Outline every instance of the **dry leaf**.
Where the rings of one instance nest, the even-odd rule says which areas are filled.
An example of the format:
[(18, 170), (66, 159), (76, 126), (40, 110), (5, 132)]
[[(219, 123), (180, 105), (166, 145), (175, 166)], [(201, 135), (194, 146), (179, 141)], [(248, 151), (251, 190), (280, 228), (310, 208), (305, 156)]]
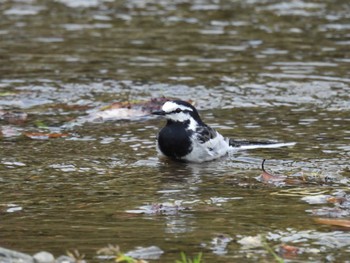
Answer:
[(347, 201), (347, 199), (343, 197), (330, 197), (326, 200), (330, 203), (339, 204), (345, 203), (343, 202)]
[(330, 225), (343, 227), (348, 228), (350, 228), (350, 220), (344, 219), (338, 219), (320, 218), (316, 218), (314, 219), (317, 223), (321, 224), (325, 224)]
[(271, 184), (280, 183), (284, 183), (286, 176), (274, 175), (271, 174), (266, 171), (264, 167), (264, 162), (265, 164), (266, 159), (264, 159), (261, 166), (262, 172), (261, 177), (260, 175), (259, 180), (265, 183), (273, 183)]
[(280, 245), (279, 250), (279, 254), (282, 256), (287, 258), (296, 256), (298, 253), (299, 252), (299, 248), (297, 247), (285, 244), (281, 244), (283, 245)]
[(29, 132), (25, 132), (24, 135), (29, 138), (33, 139), (46, 140), (52, 138), (57, 138), (68, 137), (69, 135), (70, 134), (60, 133), (42, 133), (38, 132), (34, 133)]

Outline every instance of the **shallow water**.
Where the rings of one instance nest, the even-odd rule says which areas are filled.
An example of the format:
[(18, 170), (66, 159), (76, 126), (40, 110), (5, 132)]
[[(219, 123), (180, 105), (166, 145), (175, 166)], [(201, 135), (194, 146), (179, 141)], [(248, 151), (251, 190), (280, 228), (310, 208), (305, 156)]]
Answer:
[[(240, 243), (244, 237), (262, 235), (271, 247), (284, 243), (299, 247), (299, 254), (285, 257), (304, 262), (342, 262), (349, 258), (350, 233), (345, 229), (320, 224), (313, 220), (317, 217), (331, 217), (349, 218), (349, 207), (323, 202), (316, 204), (305, 201), (304, 197), (347, 196), (349, 184), (349, 113), (350, 109), (349, 88), (350, 83), (349, 66), (350, 7), (347, 1), (293, 1), (282, 3), (275, 1), (185, 1), (110, 1), (98, 0), (80, 1), (0, 0), (0, 110), (29, 114), (24, 122), (1, 119), (0, 214), (0, 246), (31, 253), (41, 250), (51, 251), (57, 256), (74, 247), (97, 262), (95, 251), (109, 244), (118, 244), (125, 252), (141, 247), (157, 246), (164, 252), (157, 262), (174, 262), (182, 250), (190, 256), (202, 251), (206, 262), (271, 262), (272, 256), (263, 246), (250, 248)], [(184, 164), (158, 158), (155, 148), (155, 136), (163, 121), (149, 117), (94, 123), (87, 116), (114, 102), (146, 100), (163, 95), (193, 101), (205, 121), (226, 136), (239, 139), (296, 142), (295, 147), (239, 151), (217, 161), (201, 164)], [(268, 159), (264, 167), (273, 174), (283, 175), (290, 179), (275, 183), (258, 181), (262, 159)], [(68, 133), (67, 137), (44, 139), (22, 136), (29, 132)], [(342, 213), (326, 212), (333, 207), (341, 209)]]

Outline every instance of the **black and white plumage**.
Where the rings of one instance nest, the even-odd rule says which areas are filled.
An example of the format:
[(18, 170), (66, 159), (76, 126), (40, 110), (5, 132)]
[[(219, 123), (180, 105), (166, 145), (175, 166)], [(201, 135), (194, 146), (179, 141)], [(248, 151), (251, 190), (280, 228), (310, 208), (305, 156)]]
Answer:
[(196, 109), (189, 103), (179, 100), (167, 101), (161, 108), (163, 109), (152, 114), (164, 116), (167, 120), (166, 126), (161, 129), (158, 135), (158, 141), (157, 145), (160, 152), (166, 156), (178, 160), (192, 162), (203, 162), (213, 160), (223, 156), (230, 150), (229, 139), (226, 139), (214, 129), (205, 124), (201, 119)]
[(157, 148), (160, 153), (170, 158), (182, 161), (199, 163), (216, 159), (225, 155), (232, 149), (244, 148), (279, 147), (283, 146), (294, 145), (294, 143), (290, 144), (265, 142), (260, 142), (238, 141), (224, 137), (214, 129), (207, 125), (203, 122), (194, 106), (187, 102), (179, 100), (174, 100), (165, 102), (160, 111), (153, 112), (152, 114), (164, 116), (167, 120), (166, 126), (161, 129), (157, 138)]

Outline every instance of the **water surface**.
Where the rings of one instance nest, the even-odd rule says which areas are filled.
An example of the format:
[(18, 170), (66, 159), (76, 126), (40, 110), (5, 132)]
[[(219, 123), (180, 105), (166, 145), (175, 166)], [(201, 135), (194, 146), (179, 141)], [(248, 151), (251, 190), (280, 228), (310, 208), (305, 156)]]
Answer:
[[(1, 124), (0, 208), (1, 246), (31, 253), (43, 250), (51, 251), (57, 256), (77, 247), (90, 260), (95, 258), (97, 250), (109, 244), (118, 244), (125, 252), (141, 247), (157, 246), (164, 252), (157, 262), (174, 262), (182, 250), (190, 256), (202, 251), (206, 262), (240, 262), (273, 261), (272, 255), (263, 247), (250, 247), (239, 242), (246, 237), (262, 235), (272, 247), (285, 243), (299, 248), (299, 253), (291, 258), (305, 262), (343, 262), (349, 258), (350, 233), (344, 229), (316, 223), (316, 217), (349, 219), (349, 206), (329, 203), (321, 197), (348, 197), (350, 120), (349, 77), (349, 6), (347, 1), (292, 1), (283, 3), (278, 1), (185, 1), (107, 1), (101, 0), (77, 1), (20, 1), (0, 0), (0, 109), (4, 112), (27, 114), (23, 123), (2, 117)], [(156, 133), (164, 122), (150, 117), (102, 122), (90, 122), (88, 116), (114, 102), (147, 100), (162, 96), (177, 97), (194, 103), (207, 123), (218, 129), (223, 135), (239, 139), (296, 142), (294, 148), (260, 149), (234, 152), (222, 159), (201, 165), (178, 163), (158, 158), (155, 148)], [(265, 167), (270, 173), (286, 176), (290, 179), (277, 183), (262, 182), (257, 179), (261, 172), (260, 167), (263, 159), (267, 159)], [(23, 136), (27, 133), (68, 133), (66, 137), (43, 139)], [(321, 198), (318, 205), (304, 198)]]

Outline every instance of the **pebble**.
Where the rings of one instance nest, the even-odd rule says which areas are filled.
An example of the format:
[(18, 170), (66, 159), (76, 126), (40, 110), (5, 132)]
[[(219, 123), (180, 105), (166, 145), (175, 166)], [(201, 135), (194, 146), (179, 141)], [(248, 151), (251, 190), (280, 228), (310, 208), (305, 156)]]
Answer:
[(45, 251), (40, 251), (42, 252), (39, 252), (33, 255), (33, 257), (36, 263), (53, 263), (55, 260), (54, 256), (50, 253)]
[(76, 260), (68, 256), (63, 255), (61, 256), (56, 259), (56, 263), (75, 263), (76, 261)]

